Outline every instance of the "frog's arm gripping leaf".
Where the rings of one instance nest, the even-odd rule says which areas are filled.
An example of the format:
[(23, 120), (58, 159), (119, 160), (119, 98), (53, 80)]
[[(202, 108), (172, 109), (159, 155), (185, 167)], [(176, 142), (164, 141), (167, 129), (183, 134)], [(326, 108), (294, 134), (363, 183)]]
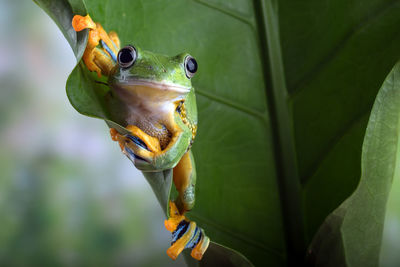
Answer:
[[(85, 29), (89, 29), (89, 33), (88, 42), (85, 51), (83, 55), (83, 60), (85, 64), (90, 71), (96, 71), (99, 77), (101, 77), (101, 74), (108, 76), (111, 70), (115, 65), (117, 61), (116, 56), (120, 47), (120, 42), (118, 37), (115, 32), (110, 32), (108, 35), (99, 23), (94, 23), (88, 14), (84, 17), (79, 15), (75, 15), (72, 21), (72, 25), (75, 31), (81, 31)], [(103, 49), (97, 48), (100, 42), (103, 48)]]
[[(165, 226), (168, 231), (172, 232), (172, 239), (171, 246), (167, 251), (168, 256), (175, 260), (180, 253), (186, 248), (192, 249), (191, 256), (200, 261), (207, 249), (210, 241), (202, 229), (197, 226), (195, 222), (188, 220), (183, 214), (194, 206), (194, 186), (196, 178), (194, 168), (194, 162), (190, 151), (188, 151), (174, 168), (174, 183), (179, 193), (176, 203), (170, 202), (169, 219), (165, 221)], [(89, 29), (89, 33), (88, 42), (83, 56), (83, 60), (85, 64), (90, 71), (96, 71), (99, 77), (103, 75), (109, 76), (111, 71), (117, 63), (117, 54), (120, 47), (120, 42), (116, 32), (109, 32), (108, 35), (99, 23), (94, 23), (88, 14), (86, 17), (77, 15), (73, 17), (72, 24), (75, 31), (80, 31), (85, 29)], [(128, 144), (132, 142), (136, 144), (136, 147), (144, 147), (148, 150), (159, 153), (166, 152), (161, 150), (159, 140), (156, 138), (148, 135), (135, 125), (130, 125), (125, 128), (132, 134), (121, 135), (115, 128), (110, 128), (110, 133), (113, 140), (118, 142), (123, 153), (130, 157), (132, 153)], [(101, 44), (101, 48), (97, 47)]]

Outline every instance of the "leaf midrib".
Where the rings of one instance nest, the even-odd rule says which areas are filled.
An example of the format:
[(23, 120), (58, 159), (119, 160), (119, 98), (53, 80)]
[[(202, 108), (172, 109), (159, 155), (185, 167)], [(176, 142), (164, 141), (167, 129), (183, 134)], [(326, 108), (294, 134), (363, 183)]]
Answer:
[(253, 0), (255, 14), (257, 22), (257, 27), (259, 34), (259, 45), (260, 55), (263, 60), (263, 69), (266, 87), (267, 104), (271, 120), (271, 125), (277, 170), (277, 182), (279, 186), (282, 214), (286, 238), (286, 245), (289, 264), (294, 264), (302, 262), (306, 247), (304, 229), (304, 223), (301, 205), (301, 187), (297, 169), (296, 154), (292, 121), (292, 115), (288, 105), (288, 98), (279, 33), (279, 24), (277, 8), (278, 4), (276, 0), (259, 1)]
[[(296, 262), (302, 260), (306, 246), (305, 242), (300, 193), (301, 187), (297, 169), (295, 148), (291, 114), (288, 108), (288, 96), (284, 74), (283, 61), (281, 54), (277, 13), (273, 5), (272, 1), (267, 0), (266, 3), (255, 0), (253, 0), (253, 4), (256, 21), (255, 25), (249, 20), (200, 0), (193, 0), (196, 2), (217, 10), (225, 14), (241, 21), (256, 30), (255, 34), (258, 38), (258, 45), (260, 57), (262, 58), (262, 64), (266, 87), (266, 99), (269, 115), (251, 108), (242, 105), (234, 101), (228, 100), (217, 95), (197, 88), (196, 93), (203, 96), (241, 111), (254, 116), (260, 119), (271, 126), (274, 146), (274, 152), (277, 163), (277, 183), (280, 188), (280, 197), (283, 221), (285, 226), (286, 242), (288, 258)], [(275, 24), (270, 18), (275, 17)], [(275, 8), (277, 4), (275, 1)]]
[[(300, 262), (303, 257), (306, 245), (304, 235), (304, 230), (300, 197), (300, 191), (301, 187), (297, 169), (295, 148), (291, 114), (288, 108), (288, 96), (284, 74), (283, 61), (281, 54), (277, 13), (274, 9), (274, 3), (276, 8), (277, 3), (267, 0), (266, 3), (255, 0), (253, 0), (254, 13), (256, 22), (247, 19), (200, 0), (193, 0), (196, 2), (216, 10), (243, 22), (248, 25), (253, 29), (256, 29), (255, 34), (258, 38), (258, 45), (260, 57), (262, 58), (262, 66), (265, 79), (266, 89), (266, 99), (269, 115), (269, 117), (267, 111), (263, 113), (255, 109), (249, 108), (234, 101), (229, 100), (212, 93), (197, 88), (196, 93), (217, 102), (224, 104), (258, 118), (271, 126), (273, 139), (275, 157), (277, 161), (277, 183), (280, 188), (280, 196), (283, 221), (285, 226), (286, 242), (288, 258), (296, 262)], [(275, 14), (275, 23), (267, 18), (273, 18)]]

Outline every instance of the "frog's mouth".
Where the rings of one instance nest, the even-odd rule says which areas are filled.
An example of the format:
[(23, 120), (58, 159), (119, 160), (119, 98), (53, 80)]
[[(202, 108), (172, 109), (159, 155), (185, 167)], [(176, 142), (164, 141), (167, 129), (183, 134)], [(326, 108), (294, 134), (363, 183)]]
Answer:
[(190, 87), (187, 87), (180, 85), (168, 82), (159, 82), (155, 81), (143, 80), (129, 79), (118, 83), (113, 86), (117, 93), (124, 97), (146, 100), (147, 101), (151, 100), (154, 101), (162, 102), (174, 100), (180, 98), (190, 92)]
[(127, 85), (128, 84), (135, 87), (149, 87), (163, 91), (169, 91), (174, 92), (180, 94), (184, 94), (189, 92), (191, 87), (187, 87), (180, 85), (168, 82), (158, 82), (146, 80), (134, 80), (132, 79), (127, 81)]

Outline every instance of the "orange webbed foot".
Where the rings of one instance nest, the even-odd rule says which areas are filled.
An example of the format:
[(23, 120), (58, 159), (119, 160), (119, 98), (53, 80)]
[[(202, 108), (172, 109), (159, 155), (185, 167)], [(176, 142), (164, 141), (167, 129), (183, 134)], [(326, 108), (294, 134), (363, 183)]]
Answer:
[(161, 150), (160, 141), (155, 137), (149, 135), (142, 130), (138, 127), (133, 125), (129, 125), (125, 128), (130, 131), (132, 135), (140, 139), (146, 146), (148, 150), (154, 153), (160, 152)]
[(165, 226), (168, 231), (172, 232), (172, 240), (170, 248), (167, 249), (167, 254), (171, 259), (175, 260), (182, 251), (186, 248), (192, 249), (191, 256), (197, 260), (201, 260), (204, 254), (208, 247), (209, 243), (209, 238), (205, 235), (203, 230), (197, 226), (195, 222), (189, 220), (183, 215), (179, 213), (179, 211), (174, 202), (170, 202), (170, 218), (165, 221)]
[(141, 160), (151, 164), (154, 160), (155, 156), (161, 151), (160, 143), (158, 139), (147, 134), (135, 125), (129, 125), (125, 128), (131, 133), (127, 134), (119, 134), (115, 128), (110, 129), (111, 139), (118, 142), (123, 153), (131, 159), (133, 159), (134, 164), (137, 160)]
[[(118, 52), (120, 43), (117, 35), (114, 31), (107, 34), (100, 24), (94, 22), (89, 15), (83, 16), (75, 15), (72, 20), (72, 25), (75, 31), (81, 31), (85, 29), (89, 29), (88, 42), (82, 58), (85, 64), (89, 70), (97, 72), (99, 78), (103, 74), (108, 76), (112, 69), (116, 64), (116, 56)], [(102, 49), (98, 48), (101, 41)]]

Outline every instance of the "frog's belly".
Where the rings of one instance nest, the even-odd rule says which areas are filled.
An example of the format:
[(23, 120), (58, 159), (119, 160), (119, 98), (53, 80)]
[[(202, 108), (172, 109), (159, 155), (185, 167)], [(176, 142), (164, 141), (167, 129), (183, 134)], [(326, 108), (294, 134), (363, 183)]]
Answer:
[[(173, 134), (171, 125), (172, 125), (174, 107), (173, 105), (165, 103), (165, 105), (160, 105), (160, 103), (151, 103), (141, 102), (141, 105), (130, 105), (129, 110), (129, 116), (127, 122), (130, 125), (134, 125), (138, 127), (147, 134), (154, 137), (158, 139), (160, 143), (161, 149), (164, 149), (168, 144)], [(167, 105), (171, 105), (168, 109), (166, 105)]]

